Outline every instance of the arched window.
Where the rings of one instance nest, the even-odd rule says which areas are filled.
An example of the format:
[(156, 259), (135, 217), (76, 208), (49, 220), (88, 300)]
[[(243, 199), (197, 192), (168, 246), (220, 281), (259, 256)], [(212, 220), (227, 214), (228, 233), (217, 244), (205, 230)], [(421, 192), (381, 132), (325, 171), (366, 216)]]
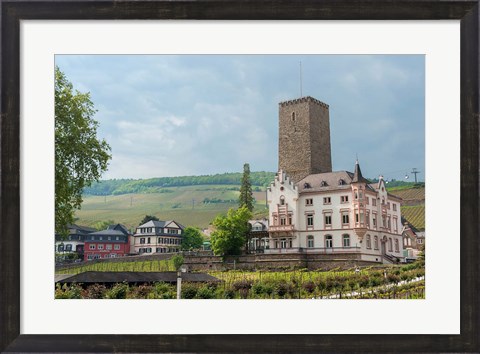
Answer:
[(285, 198), (286, 197), (282, 196), (280, 198), (280, 205), (285, 205)]
[(378, 236), (374, 236), (374, 249), (378, 250), (379, 249), (378, 244)]
[(309, 248), (313, 248), (314, 246), (314, 239), (313, 235), (308, 235), (307, 238), (307, 247)]
[(371, 249), (371, 237), (370, 235), (366, 235), (366, 247), (367, 249)]
[(399, 244), (398, 239), (395, 239), (395, 252), (399, 252)]
[(331, 235), (326, 235), (325, 238), (325, 247), (328, 248), (332, 248), (333, 246), (333, 240)]
[(389, 238), (388, 242), (389, 244), (389, 251), (392, 252), (393, 250), (393, 245), (392, 238)]
[(350, 247), (350, 236), (348, 234), (344, 234), (342, 237), (343, 241), (343, 247)]

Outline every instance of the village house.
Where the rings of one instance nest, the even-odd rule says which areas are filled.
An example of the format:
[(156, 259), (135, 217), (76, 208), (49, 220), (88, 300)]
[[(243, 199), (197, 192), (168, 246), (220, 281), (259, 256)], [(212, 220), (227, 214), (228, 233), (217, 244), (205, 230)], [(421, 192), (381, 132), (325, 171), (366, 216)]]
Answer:
[(55, 236), (55, 251), (57, 254), (66, 255), (70, 253), (76, 253), (80, 259), (83, 259), (84, 251), (84, 245), (86, 236), (93, 232), (96, 232), (97, 230), (93, 228), (78, 225), (74, 224), (67, 224), (68, 234), (65, 238), (57, 234)]
[(181, 244), (183, 236), (184, 226), (172, 220), (168, 221), (156, 221), (152, 220), (137, 227), (135, 234), (133, 236), (131, 251), (133, 253), (143, 254), (162, 253), (168, 253), (179, 252), (181, 249)]
[(87, 261), (103, 258), (113, 258), (127, 256), (130, 252), (130, 240), (131, 234), (125, 226), (120, 224), (114, 224), (116, 225), (111, 225), (105, 230), (91, 233), (86, 237), (85, 241), (84, 260)]
[(245, 253), (263, 253), (265, 249), (269, 247), (268, 221), (269, 220), (265, 218), (258, 220), (249, 220), (250, 230), (247, 236), (247, 239)]

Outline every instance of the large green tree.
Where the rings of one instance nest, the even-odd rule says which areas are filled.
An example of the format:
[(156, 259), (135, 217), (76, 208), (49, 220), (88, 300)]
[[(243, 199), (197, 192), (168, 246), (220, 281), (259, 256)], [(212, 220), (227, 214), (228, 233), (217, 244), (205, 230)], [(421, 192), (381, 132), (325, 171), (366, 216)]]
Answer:
[(213, 222), (215, 229), (211, 236), (211, 246), (215, 255), (237, 255), (241, 253), (242, 246), (244, 246), (247, 234), (250, 229), (248, 221), (251, 219), (252, 215), (251, 211), (245, 206), (243, 206), (237, 210), (230, 209), (226, 216), (220, 215), (215, 218)]
[(186, 227), (183, 233), (182, 243), (181, 246), (182, 250), (187, 250), (198, 249), (202, 247), (203, 243), (204, 240), (201, 232), (198, 228), (192, 227)]
[(240, 192), (239, 199), (239, 207), (246, 206), (249, 211), (253, 211), (254, 205), (254, 200), (252, 191), (252, 187), (250, 179), (250, 168), (248, 163), (245, 163), (243, 167), (243, 174), (241, 182)]
[(88, 93), (82, 93), (74, 89), (72, 83), (68, 81), (65, 75), (57, 66), (55, 72), (55, 230), (57, 234), (66, 235), (67, 231), (67, 224), (72, 223), (75, 210), (80, 209), (82, 201), (82, 192), (84, 188), (90, 186), (92, 182), (98, 181), (102, 174), (107, 168), (108, 162), (111, 157), (110, 148), (105, 140), (100, 140), (97, 136), (97, 129), (99, 125), (93, 118), (96, 111)]

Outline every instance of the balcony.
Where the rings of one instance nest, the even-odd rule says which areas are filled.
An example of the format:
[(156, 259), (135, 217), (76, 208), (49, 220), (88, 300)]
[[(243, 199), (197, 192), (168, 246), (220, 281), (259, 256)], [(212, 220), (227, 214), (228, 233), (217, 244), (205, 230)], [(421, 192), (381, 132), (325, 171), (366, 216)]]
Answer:
[(294, 231), (294, 225), (273, 225), (269, 226), (269, 232), (290, 232)]

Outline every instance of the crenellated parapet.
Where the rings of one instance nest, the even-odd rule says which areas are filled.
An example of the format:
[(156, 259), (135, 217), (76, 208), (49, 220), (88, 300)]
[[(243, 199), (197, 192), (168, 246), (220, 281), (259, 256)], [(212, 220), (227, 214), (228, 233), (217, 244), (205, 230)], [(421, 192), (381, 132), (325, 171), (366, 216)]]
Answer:
[(329, 105), (314, 98), (310, 96), (306, 96), (304, 97), (303, 97), (291, 100), (280, 102), (279, 105), (283, 107), (291, 105), (301, 104), (300, 103), (312, 102), (321, 106), (328, 109), (329, 107)]

